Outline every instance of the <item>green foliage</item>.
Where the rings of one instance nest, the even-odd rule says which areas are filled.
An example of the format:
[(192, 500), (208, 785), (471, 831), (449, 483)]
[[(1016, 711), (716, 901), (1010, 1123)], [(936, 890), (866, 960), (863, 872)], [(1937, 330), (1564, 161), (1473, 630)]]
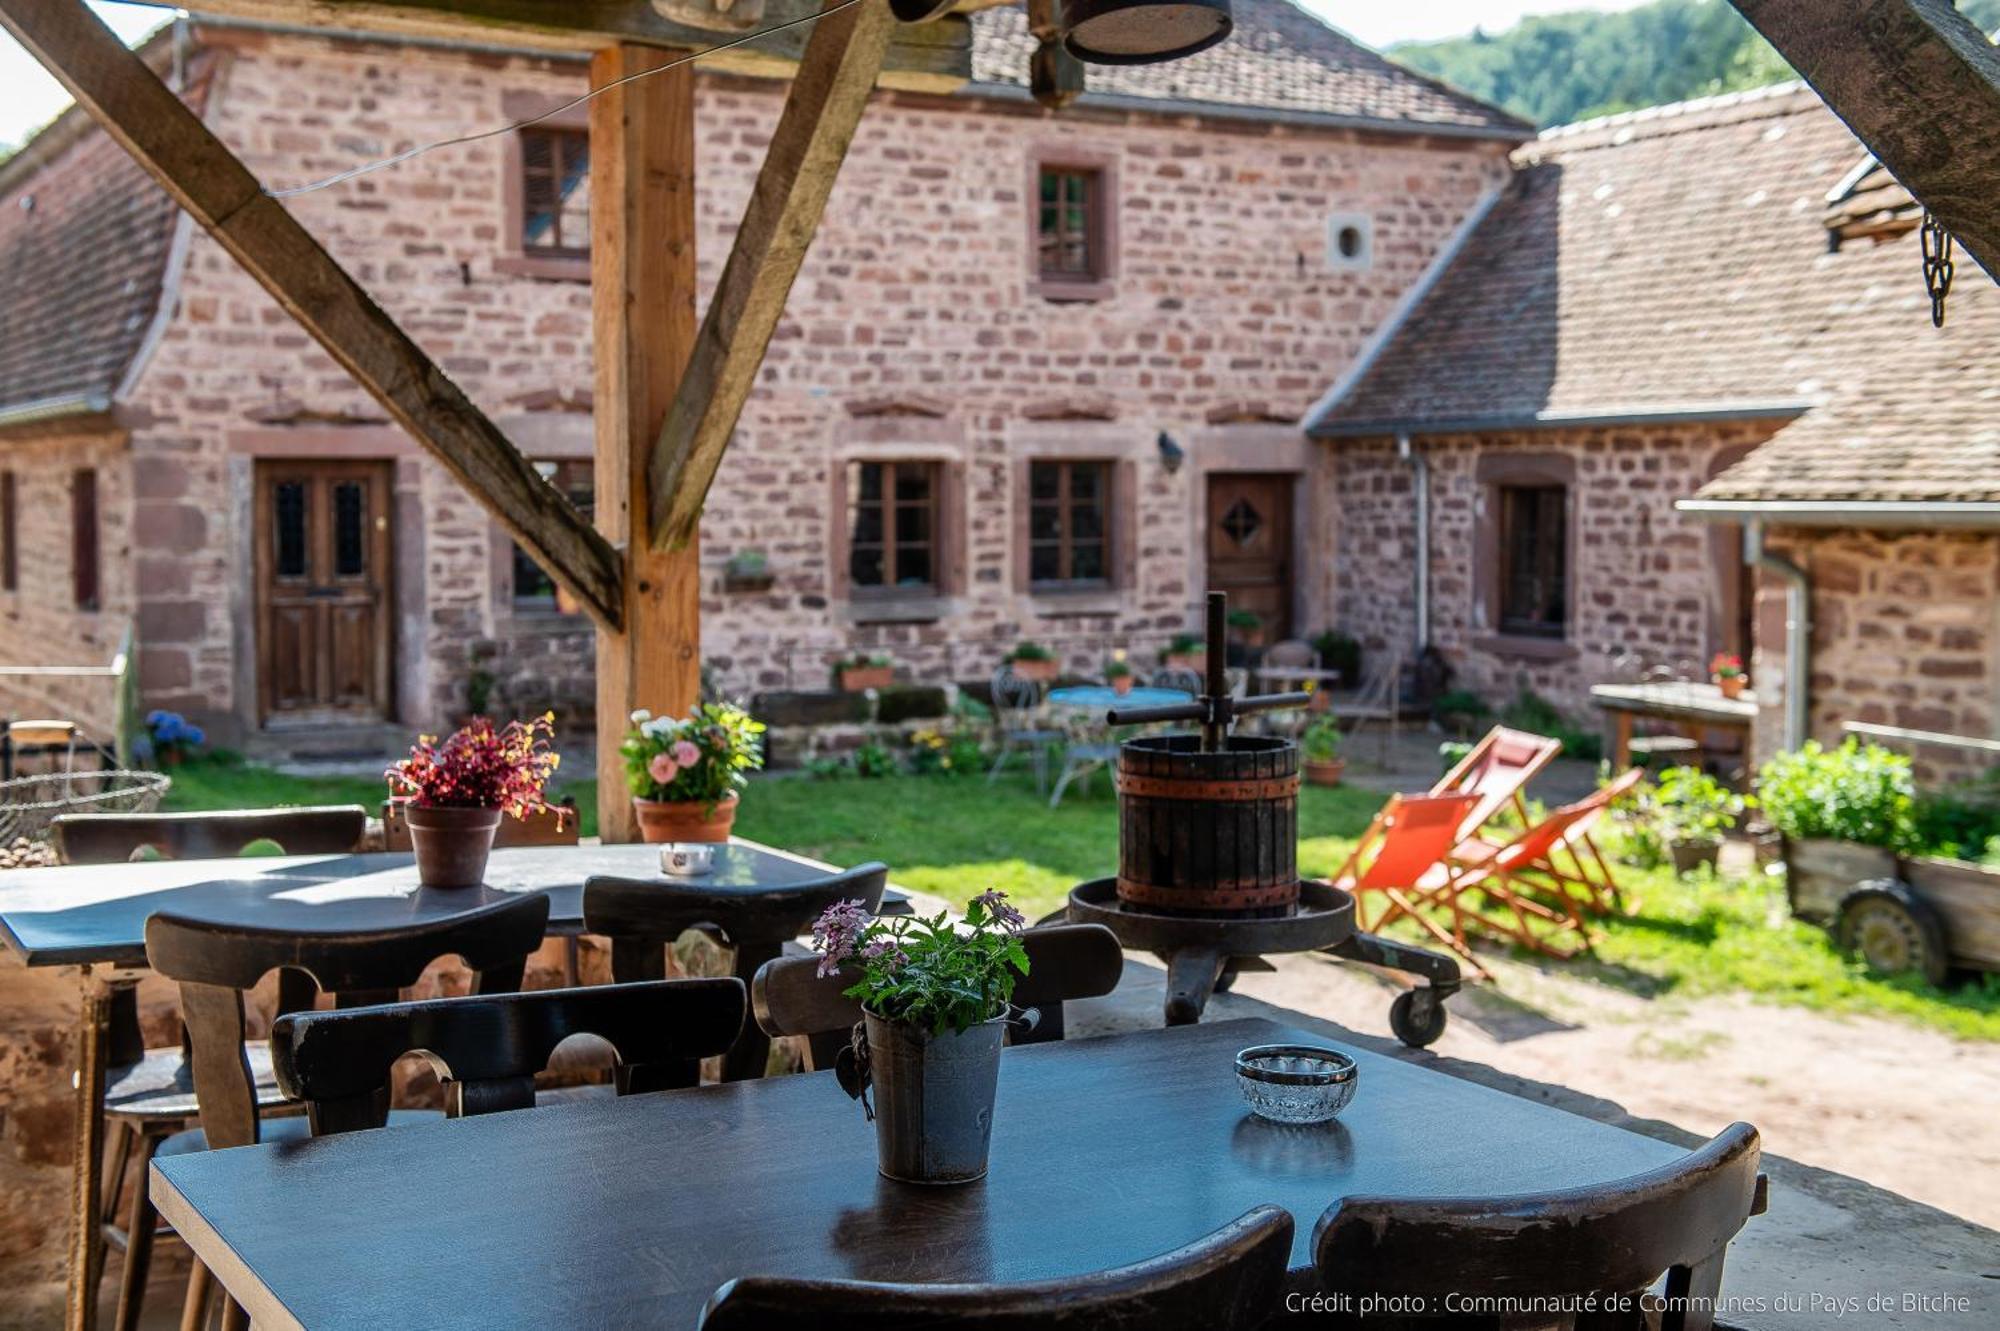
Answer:
[(893, 666), (893, 658), (883, 653), (874, 653), (862, 654), (859, 653), (836, 660), (831, 668), (831, 674), (837, 684), (840, 673), (847, 670), (888, 667)]
[(283, 857), (286, 853), (284, 847), (272, 838), (256, 838), (243, 845), (238, 852), (240, 858)]
[(895, 757), (884, 745), (870, 740), (858, 748), (852, 756), (852, 767), (856, 774), (865, 779), (880, 779), (896, 775), (900, 769)]
[(1927, 853), (1976, 862), (1993, 858), (2000, 839), (2000, 769), (1995, 769), (1980, 779), (1918, 796), (1913, 815), (1915, 843)]
[(1184, 632), (1175, 635), (1160, 653), (1160, 659), (1163, 663), (1171, 656), (1200, 654), (1205, 652), (1206, 644), (1204, 637), (1193, 633)]
[(955, 927), (946, 911), (931, 917), (868, 917), (857, 903), (840, 903), (828, 909), (814, 929), (814, 942), (823, 955), (822, 969), (830, 963), (861, 977), (844, 992), (884, 1018), (930, 1028), (934, 1033), (961, 1032), (1006, 1013), (1018, 977), (1028, 975), (1031, 962), (1017, 934), (1027, 921), (999, 892), (990, 890), (972, 898), (965, 911), (963, 928)]
[(1263, 618), (1255, 612), (1247, 609), (1237, 609), (1229, 612), (1227, 616), (1228, 626), (1244, 633), (1256, 632), (1263, 627)]
[(1563, 756), (1587, 762), (1596, 762), (1602, 758), (1602, 739), (1597, 731), (1583, 728), (1571, 722), (1552, 703), (1524, 687), (1514, 700), (1498, 714), (1500, 722), (1506, 726), (1559, 740), (1563, 747)]
[[(1445, 80), (1545, 127), (1604, 114), (1768, 85), (1794, 76), (1789, 66), (1738, 14), (1727, 0), (1659, 0), (1619, 14), (1579, 10), (1529, 18), (1497, 36), (1478, 31), (1467, 37), (1391, 47), (1388, 54), (1403, 65)], [(1959, 8), (1986, 32), (2000, 25), (2000, 0), (1961, 0)]]
[(1338, 672), (1341, 684), (1352, 687), (1361, 683), (1362, 650), (1359, 641), (1338, 629), (1329, 629), (1311, 638), (1310, 644), (1318, 654), (1322, 668)]
[(1342, 733), (1337, 720), (1329, 715), (1318, 718), (1307, 727), (1301, 738), (1302, 751), (1306, 759), (1315, 762), (1332, 762), (1338, 758), (1342, 739)]
[(1760, 770), (1757, 781), (1759, 802), (1775, 828), (1794, 839), (1829, 838), (1907, 851), (1916, 845), (1912, 769), (1909, 758), (1851, 737), (1835, 749), (1826, 749), (1817, 741), (1808, 741), (1799, 751), (1777, 755)]
[(728, 703), (702, 702), (685, 718), (654, 717), (644, 709), (631, 713), (632, 726), (619, 747), (628, 787), (636, 797), (664, 801), (697, 801), (713, 806), (747, 783), (747, 773), (763, 766), (762, 735), (766, 727), (740, 708)]
[(1676, 766), (1662, 772), (1651, 790), (1659, 826), (1667, 844), (1716, 845), (1733, 827), (1750, 802), (1698, 767)]
[(1121, 658), (1115, 658), (1106, 662), (1102, 673), (1106, 679), (1128, 678), (1134, 674), (1133, 668), (1127, 661)]
[(1453, 728), (1468, 728), (1491, 715), (1492, 709), (1484, 699), (1472, 691), (1461, 688), (1450, 690), (1438, 696), (1432, 704), (1432, 717), (1441, 725)]
[(911, 737), (910, 769), (920, 775), (967, 776), (981, 774), (985, 765), (985, 751), (978, 738), (972, 733), (939, 729), (927, 729), (915, 732)]
[(1463, 741), (1445, 741), (1438, 746), (1438, 755), (1440, 763), (1440, 772), (1448, 774), (1472, 752), (1473, 744)]
[(1051, 649), (1037, 642), (1028, 640), (1018, 643), (1006, 659), (1013, 662), (1024, 661), (1039, 662), (1056, 660), (1055, 654)]

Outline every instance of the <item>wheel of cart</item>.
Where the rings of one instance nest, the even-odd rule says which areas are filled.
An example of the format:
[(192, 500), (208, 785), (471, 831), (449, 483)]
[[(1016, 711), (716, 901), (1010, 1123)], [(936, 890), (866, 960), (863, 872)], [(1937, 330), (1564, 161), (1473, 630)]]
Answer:
[(1333, 956), (1376, 969), (1419, 978), (1425, 982), (1400, 994), (1390, 1003), (1389, 1022), (1392, 1033), (1407, 1047), (1420, 1050), (1436, 1042), (1445, 1031), (1447, 1022), (1446, 1001), (1462, 987), (1462, 973), (1456, 959), (1450, 955), (1394, 941), (1375, 934), (1356, 932), (1339, 944), (1323, 950)]
[(1842, 947), (1859, 956), (1871, 969), (1884, 974), (1918, 973), (1932, 985), (1943, 985), (1949, 976), (1950, 960), (1946, 929), (1938, 912), (1906, 883), (1896, 879), (1877, 879), (1859, 885), (1842, 900), (1833, 932)]

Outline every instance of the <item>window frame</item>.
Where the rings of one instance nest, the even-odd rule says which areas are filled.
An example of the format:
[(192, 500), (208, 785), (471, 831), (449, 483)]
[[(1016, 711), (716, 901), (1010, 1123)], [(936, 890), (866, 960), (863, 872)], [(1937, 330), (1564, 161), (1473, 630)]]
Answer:
[[(514, 613), (529, 616), (551, 616), (567, 621), (582, 616), (581, 605), (567, 610), (562, 606), (560, 589), (549, 579), (549, 592), (523, 595), (520, 590), (520, 571), (524, 560), (533, 566), (541, 577), (547, 579), (548, 575), (528, 557), (518, 544), (510, 539), (506, 541), (507, 557), (506, 567), (508, 602)], [(530, 457), (528, 462), (540, 472), (544, 466), (551, 470), (542, 478), (554, 487), (589, 520), (594, 510), (595, 459), (591, 456)], [(563, 485), (561, 477), (581, 469), (588, 483), (580, 487)], [(580, 491), (593, 495), (589, 505), (579, 504), (576, 497)]]
[(18, 526), (19, 518), (17, 473), (10, 469), (0, 472), (0, 593), (14, 594), (19, 591)]
[[(1569, 486), (1543, 483), (1507, 483), (1496, 486), (1495, 499), (1499, 509), (1499, 595), (1496, 604), (1496, 625), (1503, 636), (1563, 640), (1569, 636), (1571, 567), (1569, 529)], [(1556, 604), (1559, 618), (1546, 618), (1543, 612), (1550, 603)], [(1527, 594), (1533, 605), (1520, 604), (1518, 598)]]
[(71, 478), (71, 568), (73, 605), (78, 611), (94, 613), (102, 609), (101, 511), (97, 469), (93, 467), (74, 468)]
[[(1036, 595), (1110, 590), (1117, 585), (1116, 502), (1117, 467), (1112, 459), (1093, 457), (1037, 457), (1028, 459), (1024, 503), (1027, 512), (1026, 549), (1029, 590)], [(1097, 505), (1101, 575), (1093, 578), (1072, 577), (1075, 546), (1073, 484), (1074, 473), (1084, 467), (1097, 474)], [(1051, 538), (1035, 537), (1034, 510), (1046, 502), (1037, 498), (1034, 485), (1035, 469), (1043, 467), (1058, 468), (1057, 505), (1060, 533), (1052, 540), (1058, 552), (1058, 566), (1062, 575), (1052, 579), (1034, 577), (1034, 558), (1037, 548), (1051, 545)]]
[[(1114, 153), (1061, 146), (1028, 153), (1025, 218), (1029, 294), (1051, 301), (1098, 301), (1115, 296), (1119, 256), (1119, 215), (1118, 160)], [(1042, 178), (1049, 173), (1086, 176), (1095, 184), (1086, 207), (1086, 245), (1091, 260), (1088, 273), (1074, 273), (1042, 268)]]
[[(1579, 514), (1581, 503), (1576, 454), (1559, 452), (1520, 453), (1484, 442), (1473, 476), (1480, 492), (1474, 518), (1474, 546), (1477, 567), (1474, 575), (1475, 621), (1483, 629), (1473, 646), (1498, 656), (1535, 660), (1565, 660), (1578, 656), (1575, 636), (1579, 630)], [(1522, 632), (1504, 626), (1502, 612), (1505, 594), (1503, 511), (1503, 490), (1518, 487), (1560, 487), (1566, 492), (1561, 530), (1564, 546), (1563, 626), (1561, 634)]]
[(583, 135), (588, 143), (588, 107), (563, 107), (564, 98), (512, 90), (502, 95), (502, 113), (510, 122), (534, 119), (539, 123), (503, 136), (503, 190), (505, 213), (500, 253), (494, 262), (496, 272), (539, 280), (588, 282), (592, 273), (588, 242), (574, 253), (556, 253), (525, 246), (526, 202), (526, 171), (523, 134), (549, 130)]
[[(949, 472), (946, 463), (932, 458), (857, 457), (842, 460), (844, 503), (839, 519), (843, 535), (841, 573), (850, 600), (871, 601), (932, 599), (946, 594), (944, 493)], [(928, 496), (920, 503), (927, 509), (929, 538), (921, 543), (902, 541), (897, 535), (894, 511), (906, 504), (895, 497), (896, 472), (899, 468), (925, 471), (929, 482)], [(885, 581), (878, 584), (861, 583), (854, 577), (855, 517), (864, 503), (882, 508), (882, 540), (865, 544), (880, 545)], [(921, 544), (929, 551), (930, 581), (918, 586), (893, 580), (900, 549)], [(865, 501), (861, 496), (860, 469), (871, 466), (884, 468), (879, 499)]]

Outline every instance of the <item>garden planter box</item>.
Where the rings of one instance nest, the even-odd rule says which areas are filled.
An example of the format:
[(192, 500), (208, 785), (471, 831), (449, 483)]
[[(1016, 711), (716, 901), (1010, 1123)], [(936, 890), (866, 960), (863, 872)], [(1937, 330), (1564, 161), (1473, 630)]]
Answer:
[(846, 667), (839, 672), (839, 681), (842, 691), (850, 693), (864, 692), (870, 689), (885, 689), (891, 687), (894, 681), (894, 667), (888, 665), (878, 666)]
[(1839, 911), (1841, 903), (1859, 882), (1897, 876), (1897, 858), (1890, 850), (1833, 839), (1787, 839), (1784, 844), (1787, 869), (1787, 893), (1794, 916), (1818, 923), (1832, 923)]
[(1952, 965), (1990, 971), (2000, 970), (2000, 870), (1992, 870), (1973, 863), (1938, 857), (1916, 857), (1902, 860), (1900, 877), (1934, 910), (1944, 928), (1946, 949)]

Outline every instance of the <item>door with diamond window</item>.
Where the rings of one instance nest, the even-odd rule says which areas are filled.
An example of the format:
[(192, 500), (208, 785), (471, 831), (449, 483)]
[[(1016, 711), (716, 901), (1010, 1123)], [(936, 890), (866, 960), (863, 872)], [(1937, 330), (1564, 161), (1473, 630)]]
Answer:
[(390, 696), (391, 618), (391, 465), (384, 462), (259, 461), (256, 474), (255, 519), (259, 695), (262, 718), (269, 723), (386, 719)]
[(1290, 475), (1211, 473), (1208, 479), (1207, 548), (1208, 589), (1228, 592), (1231, 610), (1247, 609), (1261, 616), (1265, 641), (1275, 641), (1291, 634), (1293, 479)]

